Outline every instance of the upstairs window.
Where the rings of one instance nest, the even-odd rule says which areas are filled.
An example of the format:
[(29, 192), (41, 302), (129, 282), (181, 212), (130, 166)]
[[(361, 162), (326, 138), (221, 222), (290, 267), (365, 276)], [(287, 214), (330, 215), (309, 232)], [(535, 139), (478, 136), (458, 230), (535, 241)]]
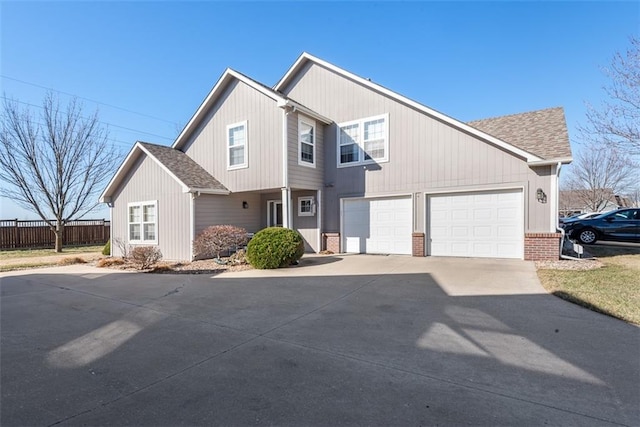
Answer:
[(151, 201), (149, 202), (137, 202), (128, 204), (128, 220), (129, 242), (133, 244), (157, 244), (157, 201)]
[(301, 117), (298, 122), (299, 136), (299, 158), (298, 164), (306, 166), (315, 167), (315, 122)]
[(247, 132), (247, 121), (238, 123), (227, 126), (227, 137), (228, 141), (227, 156), (228, 161), (226, 166), (229, 170), (242, 168), (246, 168), (248, 165)]
[(388, 114), (362, 119), (338, 125), (338, 166), (340, 167), (377, 162), (384, 162), (388, 161)]

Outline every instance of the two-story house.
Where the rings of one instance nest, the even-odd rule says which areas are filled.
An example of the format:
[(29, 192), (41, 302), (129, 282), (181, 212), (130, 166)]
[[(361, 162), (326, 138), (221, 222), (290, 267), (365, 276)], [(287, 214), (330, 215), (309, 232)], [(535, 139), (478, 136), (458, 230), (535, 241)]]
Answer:
[[(233, 224), (254, 232), (271, 225), (298, 229), (311, 253), (326, 249), (339, 252), (533, 259), (558, 257), (558, 176), (562, 165), (572, 161), (563, 111), (558, 108), (464, 123), (304, 52), (272, 89), (232, 69), (226, 70), (170, 148), (138, 141), (99, 198), (111, 207), (112, 237), (128, 245), (158, 245), (166, 259), (192, 260), (194, 236), (211, 224)], [(114, 255), (118, 255), (118, 245), (111, 244)]]

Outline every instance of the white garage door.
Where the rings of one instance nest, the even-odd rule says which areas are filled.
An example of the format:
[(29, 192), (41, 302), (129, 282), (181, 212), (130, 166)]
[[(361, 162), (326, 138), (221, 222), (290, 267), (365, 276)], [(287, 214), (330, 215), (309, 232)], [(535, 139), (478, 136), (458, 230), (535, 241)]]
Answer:
[(435, 256), (511, 258), (523, 258), (524, 223), (522, 195), (522, 190), (506, 190), (502, 191), (463, 193), (440, 195), (433, 195), (428, 198), (430, 224), (428, 237), (430, 245), (429, 254)]
[(400, 198), (368, 199), (343, 200), (343, 247), (345, 252), (354, 253), (403, 254), (411, 254), (412, 234), (412, 202), (410, 197)]

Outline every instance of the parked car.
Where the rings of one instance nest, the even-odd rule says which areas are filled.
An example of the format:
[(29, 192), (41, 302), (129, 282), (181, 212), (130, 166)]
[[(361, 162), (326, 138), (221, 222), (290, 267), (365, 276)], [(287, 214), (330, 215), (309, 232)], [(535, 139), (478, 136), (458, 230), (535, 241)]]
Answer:
[(604, 213), (602, 212), (590, 212), (588, 213), (576, 214), (566, 217), (562, 218), (558, 218), (561, 225), (568, 221), (568, 220), (583, 219), (587, 219), (595, 217), (600, 215)]
[(577, 240), (583, 244), (593, 244), (598, 240), (619, 241), (623, 241), (640, 243), (640, 209), (636, 208), (622, 209), (605, 213), (592, 218), (582, 219), (578, 218), (566, 220), (563, 225), (565, 232), (569, 238)]

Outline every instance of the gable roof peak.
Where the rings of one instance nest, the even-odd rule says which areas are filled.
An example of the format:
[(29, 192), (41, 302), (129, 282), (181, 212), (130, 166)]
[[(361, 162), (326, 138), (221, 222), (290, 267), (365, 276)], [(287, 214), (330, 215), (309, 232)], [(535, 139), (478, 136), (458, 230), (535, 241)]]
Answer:
[(544, 159), (530, 151), (526, 150), (496, 136), (474, 127), (431, 108), (372, 81), (359, 76), (353, 73), (314, 56), (304, 51), (273, 88), (276, 92), (287, 94), (282, 90), (295, 74), (296, 75), (306, 61), (310, 61), (343, 77), (351, 80), (369, 89), (379, 93), (418, 111), (450, 125), (463, 131), (477, 136), (526, 160), (527, 162), (532, 163), (543, 161)]

